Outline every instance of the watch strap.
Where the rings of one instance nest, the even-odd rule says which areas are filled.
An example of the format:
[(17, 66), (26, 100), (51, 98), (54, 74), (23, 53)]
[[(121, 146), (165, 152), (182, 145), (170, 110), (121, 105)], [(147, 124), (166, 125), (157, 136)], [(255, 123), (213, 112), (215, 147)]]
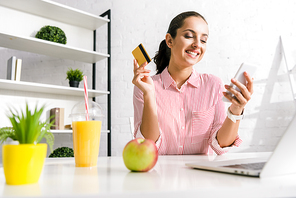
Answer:
[(244, 116), (242, 111), (242, 115), (237, 116), (237, 115), (232, 114), (232, 111), (231, 113), (230, 108), (228, 108), (227, 112), (227, 116), (231, 121), (232, 119), (232, 122), (236, 123), (237, 120), (242, 120)]

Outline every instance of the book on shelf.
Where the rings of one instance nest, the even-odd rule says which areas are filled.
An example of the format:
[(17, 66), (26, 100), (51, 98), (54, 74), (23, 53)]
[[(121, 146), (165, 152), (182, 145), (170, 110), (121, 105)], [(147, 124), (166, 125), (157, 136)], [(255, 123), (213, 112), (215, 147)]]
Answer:
[(20, 81), (21, 75), (22, 60), (23, 59), (17, 59), (16, 62), (15, 75), (15, 79), (16, 81)]
[(16, 58), (17, 57), (13, 56), (7, 61), (7, 80), (15, 80), (15, 72), (16, 62)]

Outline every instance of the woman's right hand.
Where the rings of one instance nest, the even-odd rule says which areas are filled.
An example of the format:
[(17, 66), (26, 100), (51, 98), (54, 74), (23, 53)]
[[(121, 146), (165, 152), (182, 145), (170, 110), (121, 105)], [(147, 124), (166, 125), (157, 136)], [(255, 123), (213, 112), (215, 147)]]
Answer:
[(146, 62), (142, 64), (142, 65), (138, 67), (138, 64), (136, 60), (134, 58), (134, 76), (132, 82), (135, 86), (136, 86), (142, 91), (144, 95), (151, 93), (155, 94), (154, 93), (154, 84), (152, 79), (149, 74), (151, 71), (144, 68), (146, 67), (148, 63)]

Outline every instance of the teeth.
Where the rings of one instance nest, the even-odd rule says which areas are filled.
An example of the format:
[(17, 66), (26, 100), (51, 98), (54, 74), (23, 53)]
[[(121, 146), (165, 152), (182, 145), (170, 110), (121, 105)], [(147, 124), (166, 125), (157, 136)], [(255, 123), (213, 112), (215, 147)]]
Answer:
[(187, 53), (193, 55), (193, 56), (197, 56), (197, 53), (195, 53), (191, 51), (186, 51)]

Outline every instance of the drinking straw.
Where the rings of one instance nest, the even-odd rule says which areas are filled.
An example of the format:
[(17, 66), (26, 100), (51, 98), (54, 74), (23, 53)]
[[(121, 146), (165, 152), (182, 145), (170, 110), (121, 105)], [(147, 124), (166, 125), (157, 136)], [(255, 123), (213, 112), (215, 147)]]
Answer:
[(85, 102), (86, 116), (86, 121), (90, 120), (89, 119), (89, 113), (88, 109), (89, 111), (88, 104), (88, 98), (87, 83), (87, 76), (85, 76), (83, 77), (84, 83), (84, 98)]

